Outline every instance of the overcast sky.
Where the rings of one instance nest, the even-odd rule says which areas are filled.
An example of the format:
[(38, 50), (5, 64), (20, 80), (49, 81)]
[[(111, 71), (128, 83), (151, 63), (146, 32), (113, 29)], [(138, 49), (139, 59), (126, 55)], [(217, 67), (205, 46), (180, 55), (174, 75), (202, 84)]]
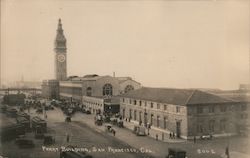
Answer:
[(24, 79), (38, 81), (54, 78), (54, 41), (56, 33), (58, 18), (61, 18), (65, 35), (67, 39), (67, 63), (68, 75), (75, 75), (82, 76), (86, 74), (112, 75), (112, 72), (116, 72), (116, 76), (130, 76), (145, 86), (158, 87), (236, 89), (240, 83), (247, 83), (249, 79), (249, 56), (250, 34), (249, 30), (250, 8), (250, 2), (246, 0), (180, 0), (176, 1), (150, 0), (97, 0), (93, 1), (83, 0), (1, 0), (1, 54), (2, 78), (4, 82)]

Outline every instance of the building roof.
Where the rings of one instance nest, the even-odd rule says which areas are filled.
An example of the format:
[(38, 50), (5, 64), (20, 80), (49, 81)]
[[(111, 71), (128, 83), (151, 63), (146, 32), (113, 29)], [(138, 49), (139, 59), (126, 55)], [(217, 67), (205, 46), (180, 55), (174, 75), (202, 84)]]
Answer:
[(160, 88), (156, 88), (142, 87), (142, 88), (132, 91), (129, 92), (125, 94), (121, 95), (121, 97), (125, 97), (137, 99), (146, 100), (163, 103), (165, 103), (177, 105), (186, 105), (203, 104), (222, 103), (226, 103), (233, 102), (232, 100), (228, 99), (209, 93), (200, 90), (192, 89), (180, 89)]
[(89, 74), (82, 77), (87, 78), (91, 78), (99, 76), (100, 75), (94, 74)]
[(250, 93), (246, 91), (238, 90), (222, 90), (220, 91), (214, 91), (210, 93), (212, 93), (221, 97), (222, 97), (238, 102), (250, 102)]
[(132, 80), (132, 78), (130, 77), (115, 77), (119, 82), (120, 83), (121, 83), (128, 80)]
[(87, 75), (83, 77), (77, 77), (70, 79), (73, 81), (95, 81), (101, 78), (108, 77), (106, 76), (97, 76), (99, 75), (95, 76), (91, 75)]
[(242, 96), (244, 95), (239, 95), (237, 96), (230, 96), (230, 99), (240, 102), (248, 102), (249, 104), (250, 100), (250, 96), (248, 95)]
[(118, 80), (119, 84), (125, 83), (123, 82), (130, 81), (135, 82), (140, 85), (142, 84), (134, 80), (130, 77), (114, 77)]
[(102, 78), (109, 77), (116, 79), (117, 79), (120, 84), (126, 81), (130, 80), (139, 83), (137, 84), (141, 84), (138, 82), (131, 79), (133, 78), (129, 77), (112, 77), (108, 75), (104, 76), (100, 76), (96, 74), (91, 74), (87, 75), (83, 76), (84, 77), (72, 76), (68, 77), (68, 81), (95, 81)]
[(241, 95), (233, 94), (229, 95), (223, 94), (225, 95), (219, 95), (219, 96), (230, 99), (236, 102), (250, 102), (250, 96), (248, 95)]

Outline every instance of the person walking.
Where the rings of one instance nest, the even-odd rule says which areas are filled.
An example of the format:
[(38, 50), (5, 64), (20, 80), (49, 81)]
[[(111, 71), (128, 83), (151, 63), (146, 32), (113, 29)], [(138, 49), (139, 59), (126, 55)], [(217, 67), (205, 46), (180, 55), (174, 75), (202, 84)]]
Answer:
[(229, 150), (229, 146), (226, 146), (225, 152), (226, 158), (230, 158)]
[(113, 136), (115, 136), (116, 132), (113, 128)]
[(67, 144), (69, 141), (69, 137), (70, 137), (68, 133), (66, 134), (66, 138)]
[(169, 135), (169, 138), (172, 139), (172, 133), (170, 131)]

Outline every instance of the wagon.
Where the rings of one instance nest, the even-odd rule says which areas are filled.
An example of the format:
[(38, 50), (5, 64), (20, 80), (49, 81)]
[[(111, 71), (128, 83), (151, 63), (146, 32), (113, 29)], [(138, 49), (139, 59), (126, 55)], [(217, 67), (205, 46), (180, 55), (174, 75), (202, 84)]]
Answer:
[(186, 151), (182, 150), (183, 149), (173, 148), (169, 148), (168, 151), (168, 156), (167, 154), (166, 158), (186, 158)]
[(54, 136), (48, 135), (44, 135), (44, 140), (43, 144), (46, 145), (50, 145), (55, 143), (55, 138), (52, 137)]
[(111, 124), (105, 124), (105, 131), (107, 132), (111, 132), (111, 134), (114, 130)]
[(65, 122), (71, 122), (71, 118), (72, 117), (68, 116), (65, 118)]
[(35, 145), (33, 141), (34, 140), (23, 138), (17, 138), (15, 142), (20, 148), (31, 148), (35, 147)]
[(146, 134), (146, 128), (142, 126), (135, 125), (134, 128), (133, 132), (138, 136), (145, 136)]

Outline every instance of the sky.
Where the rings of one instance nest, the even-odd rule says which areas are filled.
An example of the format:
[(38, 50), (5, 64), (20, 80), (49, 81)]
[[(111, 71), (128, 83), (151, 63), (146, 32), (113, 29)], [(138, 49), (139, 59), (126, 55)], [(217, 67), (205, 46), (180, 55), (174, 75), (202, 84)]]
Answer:
[(65, 36), (67, 40), (67, 66), (68, 76), (72, 75), (83, 76), (87, 74), (112, 75), (114, 71), (117, 76), (130, 76), (144, 86), (157, 87), (186, 88), (202, 88), (237, 89), (240, 83), (249, 83), (250, 25), (250, 1), (246, 0), (147, 0), (24, 0), (1, 0), (1, 78), (3, 83), (24, 79), (28, 81), (40, 81), (54, 78), (54, 62), (55, 52), (53, 51), (58, 19), (61, 17)]

